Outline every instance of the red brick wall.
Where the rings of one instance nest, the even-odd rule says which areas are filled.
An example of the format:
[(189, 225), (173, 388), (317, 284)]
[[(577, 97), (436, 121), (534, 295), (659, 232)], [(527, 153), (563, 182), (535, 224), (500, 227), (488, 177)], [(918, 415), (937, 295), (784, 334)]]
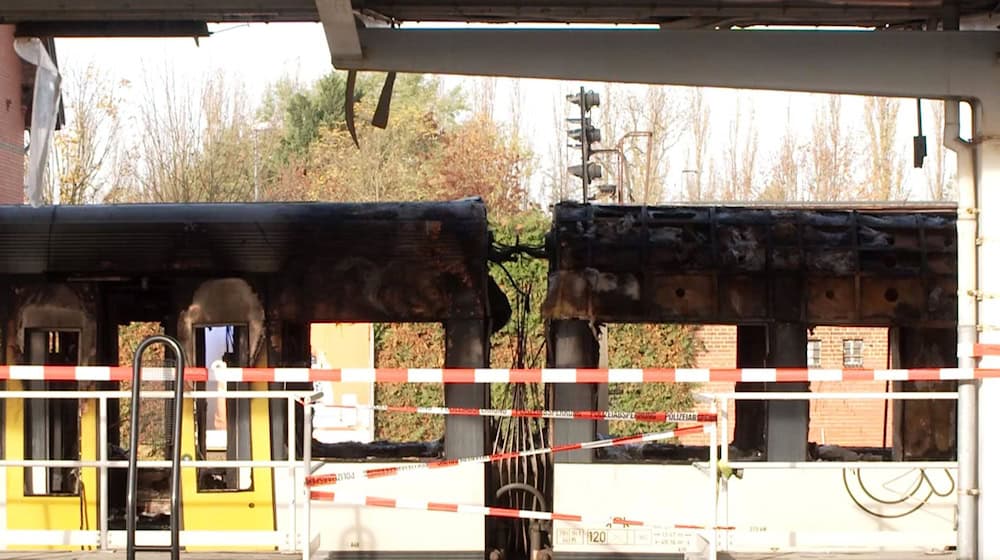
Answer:
[[(884, 419), (884, 401), (834, 400), (830, 401), (811, 401), (809, 441), (851, 446), (882, 446)], [(843, 368), (843, 341), (847, 339), (864, 339), (864, 368), (883, 368), (888, 366), (888, 329), (880, 328), (816, 327), (809, 338), (821, 341), (821, 368), (838, 369)], [(736, 366), (736, 326), (711, 325), (700, 328), (698, 333), (705, 350), (697, 357), (696, 367), (709, 368), (730, 368)], [(847, 383), (820, 382), (811, 384), (810, 389), (815, 392), (884, 392), (885, 384), (881, 382), (853, 382)], [(713, 383), (702, 384), (698, 390), (709, 392), (733, 392), (735, 383)], [(892, 412), (890, 404), (888, 415), (886, 445), (892, 446)], [(689, 438), (684, 441), (694, 444), (706, 444), (708, 438)], [(729, 401), (729, 418), (734, 419), (734, 403)], [(731, 419), (727, 442), (732, 440), (734, 424)], [(700, 405), (698, 410), (707, 410), (708, 406)]]
[[(703, 347), (703, 351), (697, 356), (695, 366), (699, 368), (733, 368), (736, 364), (736, 346), (737, 327), (729, 325), (710, 325), (702, 327), (698, 330), (699, 339)], [(734, 392), (736, 383), (726, 382), (712, 382), (700, 385), (697, 390), (701, 392), (723, 393)], [(734, 431), (735, 401), (728, 401), (727, 406), (729, 420), (727, 442), (732, 441)], [(682, 441), (694, 445), (708, 445), (708, 436), (692, 436)], [(696, 410), (708, 412), (710, 408), (710, 404), (696, 404)]]
[(24, 138), (24, 116), (21, 97), (21, 63), (13, 48), (13, 26), (0, 25), (0, 204), (19, 204), (23, 202), (24, 162), (23, 150)]
[[(885, 429), (886, 445), (892, 447), (892, 405), (888, 407), (888, 428), (885, 428), (885, 401), (869, 400), (830, 400), (811, 402), (809, 440), (815, 442), (851, 446), (881, 447), (883, 442), (883, 430)], [(864, 368), (884, 368), (889, 367), (888, 328), (876, 328), (817, 327), (810, 338), (822, 340), (821, 364), (822, 368), (839, 369), (843, 367), (843, 341), (849, 339), (864, 339)], [(813, 392), (886, 392), (885, 382), (818, 382), (810, 384)]]

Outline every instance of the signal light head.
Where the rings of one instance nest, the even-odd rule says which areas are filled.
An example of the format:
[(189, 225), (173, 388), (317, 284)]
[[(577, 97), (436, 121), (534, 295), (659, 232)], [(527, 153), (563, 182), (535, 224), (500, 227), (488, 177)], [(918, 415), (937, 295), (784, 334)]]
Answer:
[(598, 93), (593, 91), (588, 91), (584, 93), (583, 92), (581, 100), (581, 93), (570, 94), (566, 96), (567, 100), (574, 104), (581, 105), (582, 102), (585, 112), (592, 107), (600, 106), (600, 97)]
[[(597, 162), (591, 162), (587, 164), (588, 179), (594, 179), (601, 178), (603, 173), (602, 168)], [(570, 166), (568, 167), (568, 171), (573, 175), (582, 179), (584, 177), (583, 168), (583, 164)]]
[[(580, 143), (588, 143), (601, 142), (601, 133), (600, 129), (589, 125), (585, 128), (569, 130), (567, 133), (570, 139)], [(584, 138), (584, 131), (586, 131), (586, 138)]]

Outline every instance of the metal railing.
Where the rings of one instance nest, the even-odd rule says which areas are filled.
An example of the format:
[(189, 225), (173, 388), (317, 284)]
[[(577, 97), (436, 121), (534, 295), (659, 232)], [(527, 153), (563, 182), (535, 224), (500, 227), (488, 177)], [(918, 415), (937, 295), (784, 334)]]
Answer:
[(141, 342), (134, 353), (133, 364), (130, 428), (130, 444), (127, 477), (126, 508), (126, 560), (134, 560), (138, 549), (136, 545), (137, 505), (138, 455), (140, 424), (141, 383), (142, 359), (144, 352), (154, 344), (161, 343), (167, 346), (174, 354), (176, 362), (173, 403), (171, 453), (170, 518), (170, 547), (144, 546), (142, 550), (163, 552), (169, 550), (172, 560), (180, 560), (181, 476), (181, 450), (183, 415), (183, 398), (185, 358), (181, 346), (174, 338), (163, 335), (155, 335), (147, 338)]
[[(173, 468), (174, 460), (111, 460), (108, 455), (109, 400), (133, 397), (132, 391), (96, 390), (23, 390), (19, 391), (0, 391), (0, 400), (69, 398), (83, 400), (96, 399), (98, 404), (98, 460), (0, 459), (0, 469), (33, 467), (97, 469), (99, 478), (98, 517), (98, 530), (43, 530), (5, 531), (0, 538), (0, 543), (7, 545), (56, 545), (93, 546), (100, 550), (112, 550), (120, 547), (113, 546), (109, 524), (109, 475), (111, 469), (127, 469), (133, 464), (136, 469)], [(179, 531), (176, 538), (171, 533), (170, 540), (185, 545), (229, 545), (236, 536), (244, 543), (272, 545), (287, 552), (305, 551), (308, 547), (300, 548), (297, 530), (298, 518), (308, 504), (308, 500), (300, 499), (304, 492), (294, 482), (312, 471), (310, 446), (305, 444), (302, 461), (297, 460), (295, 408), (298, 401), (315, 401), (319, 396), (313, 391), (277, 391), (181, 391), (182, 399), (236, 398), (241, 399), (282, 399), (286, 400), (288, 423), (287, 437), (288, 453), (286, 460), (180, 460), (180, 468), (286, 468), (292, 485), (288, 505), (288, 529), (286, 533), (272, 532), (262, 535), (257, 531)], [(145, 391), (141, 397), (147, 399), (176, 399), (176, 391)], [(304, 429), (311, 431), (311, 410), (307, 405)], [(159, 531), (137, 531), (138, 536)], [(146, 546), (138, 546), (137, 550), (145, 550)]]

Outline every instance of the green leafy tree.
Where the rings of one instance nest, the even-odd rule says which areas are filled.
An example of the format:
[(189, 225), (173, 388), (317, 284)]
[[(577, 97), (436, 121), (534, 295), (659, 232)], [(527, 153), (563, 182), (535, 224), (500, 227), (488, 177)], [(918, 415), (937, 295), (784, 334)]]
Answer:
[[(322, 129), (341, 127), (345, 120), (344, 104), (346, 93), (346, 74), (341, 72), (331, 72), (317, 81), (310, 89), (306, 90), (297, 87), (288, 80), (278, 82), (269, 93), (270, 99), (265, 99), (265, 108), (276, 104), (264, 114), (270, 120), (276, 117), (273, 113), (280, 112), (283, 118), (284, 134), (281, 143), (282, 156), (306, 154), (311, 144), (319, 137)], [(362, 96), (366, 86), (362, 85), (355, 93)]]
[[(57, 132), (53, 140), (53, 150), (49, 178), (58, 180), (61, 204), (83, 204), (101, 202), (108, 198), (113, 198), (124, 185), (129, 171), (129, 159), (121, 152), (120, 131), (127, 124), (120, 111), (123, 93), (128, 87), (128, 81), (114, 82), (95, 64), (91, 63), (81, 70), (72, 69), (66, 70), (63, 88), (63, 100), (66, 108), (67, 122), (61, 131)], [(46, 192), (52, 192), (51, 186)]]
[[(444, 128), (453, 124), (463, 102), (457, 91), (444, 92), (437, 80), (418, 75), (404, 75), (397, 80), (387, 130), (381, 130), (372, 126), (370, 120), (378, 100), (376, 95), (361, 96), (356, 108), (356, 123), (360, 144), (358, 149), (344, 126), (322, 128), (309, 148), (308, 168), (309, 181), (303, 198), (313, 200), (352, 201), (425, 200), (436, 198), (431, 178), (434, 171), (433, 161), (440, 148)], [(371, 79), (359, 80), (359, 87), (367, 87)]]

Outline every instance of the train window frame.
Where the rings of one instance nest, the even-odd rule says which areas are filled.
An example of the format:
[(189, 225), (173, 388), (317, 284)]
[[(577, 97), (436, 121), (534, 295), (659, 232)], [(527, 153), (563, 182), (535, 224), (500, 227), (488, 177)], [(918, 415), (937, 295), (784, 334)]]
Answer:
[[(82, 433), (80, 422), (81, 399), (25, 399), (23, 407), (23, 455), (26, 460), (71, 460), (78, 461), (82, 458), (80, 442)], [(79, 365), (81, 330), (69, 328), (41, 328), (25, 328), (25, 356), (29, 362), (40, 362), (44, 365)], [(68, 496), (80, 496), (80, 469), (75, 467), (24, 467), (23, 490), (25, 497)], [(24, 382), (24, 389), (31, 391), (62, 390), (77, 390), (77, 383), (70, 381), (56, 381), (33, 380)], [(44, 411), (45, 421), (41, 429), (45, 431), (46, 448), (39, 458), (34, 448), (35, 413), (39, 410)], [(41, 361), (32, 349), (32, 337), (38, 333), (47, 334), (45, 356)], [(68, 335), (75, 347), (75, 357), (63, 356), (62, 360), (52, 357), (64, 354), (67, 342), (62, 339)], [(75, 417), (75, 422), (66, 422), (69, 416)], [(72, 428), (66, 433), (67, 426)], [(52, 414), (59, 414), (58, 418)]]
[[(222, 453), (225, 460), (252, 460), (253, 447), (250, 422), (251, 406), (250, 399), (219, 398), (225, 412), (225, 447), (209, 446), (209, 431), (209, 399), (196, 399), (195, 416), (195, 452), (199, 460), (217, 458), (212, 456)], [(231, 353), (228, 365), (234, 367), (243, 367), (249, 365), (249, 323), (207, 323), (194, 325), (192, 329), (195, 339), (195, 364), (202, 367), (208, 367), (206, 334), (217, 328), (232, 329), (232, 336), (227, 333), (226, 348), (222, 358)], [(246, 493), (254, 491), (254, 473), (252, 467), (214, 468), (196, 468), (196, 492), (201, 493)], [(200, 382), (196, 384), (197, 390), (216, 390), (226, 392), (249, 390), (249, 383), (226, 382), (211, 388), (208, 383)], [(240, 431), (234, 436), (230, 433), (229, 426), (235, 423)], [(240, 441), (246, 441), (245, 449), (240, 449)], [(215, 407), (217, 417), (220, 403), (216, 402)], [(236, 449), (231, 449), (235, 439)]]

